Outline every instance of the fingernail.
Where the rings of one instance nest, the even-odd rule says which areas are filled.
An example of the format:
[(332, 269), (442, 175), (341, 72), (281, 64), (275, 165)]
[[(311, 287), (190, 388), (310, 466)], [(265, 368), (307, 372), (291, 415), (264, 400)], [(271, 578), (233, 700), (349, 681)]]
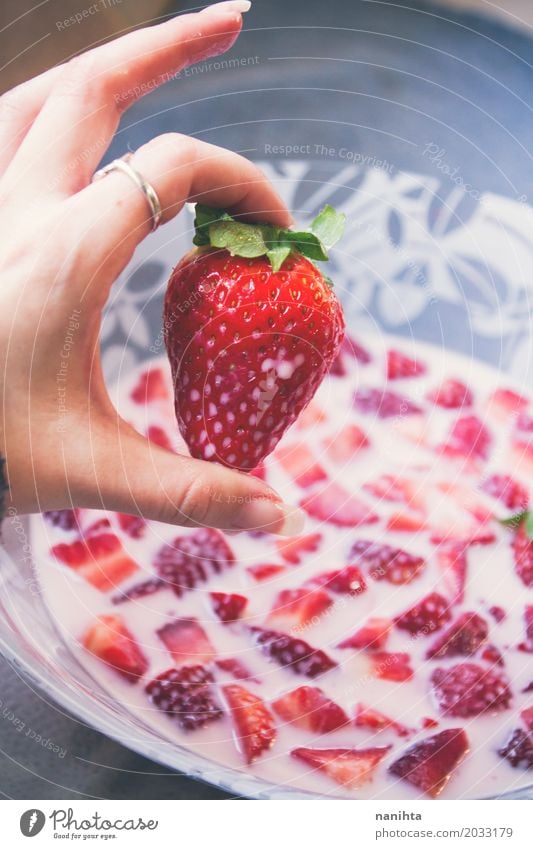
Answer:
[(240, 506), (235, 516), (232, 526), (235, 531), (250, 530), (257, 530), (272, 533), (283, 536), (295, 536), (303, 531), (305, 520), (305, 514), (297, 508), (281, 502), (277, 502), (267, 498), (261, 498), (255, 497)]
[(206, 12), (210, 12), (211, 10), (243, 13), (247, 12), (251, 8), (251, 4), (250, 0), (224, 0), (224, 2), (215, 3), (207, 7), (202, 11)]

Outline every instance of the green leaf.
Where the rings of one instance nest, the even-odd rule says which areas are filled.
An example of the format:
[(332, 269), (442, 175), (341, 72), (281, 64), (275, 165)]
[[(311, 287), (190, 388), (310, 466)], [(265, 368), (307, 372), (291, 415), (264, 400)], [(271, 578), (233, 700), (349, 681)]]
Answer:
[(232, 220), (220, 220), (209, 226), (209, 237), (211, 245), (216, 248), (224, 248), (232, 255), (251, 258), (267, 255), (267, 246), (265, 242), (261, 225), (253, 225), (245, 224)]
[(533, 511), (525, 510), (511, 516), (499, 520), (500, 524), (513, 529), (517, 529), (520, 525), (524, 524), (524, 529), (527, 536), (531, 539), (533, 539)]
[(315, 234), (305, 231), (298, 232), (288, 231), (284, 231), (284, 238), (290, 243), (295, 246), (296, 250), (304, 256), (312, 260), (325, 261), (329, 258), (321, 242)]
[(280, 269), (283, 263), (287, 258), (291, 252), (292, 246), (289, 244), (279, 242), (268, 249), (266, 255), (272, 266), (273, 271), (276, 272)]
[(210, 225), (218, 221), (233, 220), (231, 216), (226, 212), (217, 208), (213, 208), (200, 204), (196, 204), (195, 209), (195, 219), (194, 223), (195, 229), (195, 235), (193, 239), (193, 243), (198, 246), (210, 245), (209, 230)]
[(327, 250), (335, 244), (342, 238), (344, 231), (346, 218), (345, 214), (337, 212), (331, 205), (327, 204), (320, 212), (313, 221), (311, 225), (311, 230), (325, 247)]

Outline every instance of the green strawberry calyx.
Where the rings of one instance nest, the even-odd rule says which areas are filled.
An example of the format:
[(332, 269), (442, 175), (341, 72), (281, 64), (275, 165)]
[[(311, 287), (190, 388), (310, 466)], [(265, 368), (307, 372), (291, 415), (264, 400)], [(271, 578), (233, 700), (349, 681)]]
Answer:
[(502, 525), (515, 530), (523, 524), (524, 529), (526, 534), (529, 539), (533, 539), (533, 511), (523, 510), (509, 517), (499, 520)]
[(270, 261), (273, 271), (277, 273), (291, 253), (301, 254), (313, 262), (328, 260), (328, 250), (343, 237), (346, 215), (337, 212), (329, 205), (325, 205), (312, 222), (309, 230), (297, 231), (279, 228), (269, 224), (258, 223), (250, 224), (238, 221), (225, 211), (196, 203), (195, 212), (195, 235), (192, 242), (198, 246), (208, 246), (226, 250), (233, 256), (252, 258), (266, 256)]

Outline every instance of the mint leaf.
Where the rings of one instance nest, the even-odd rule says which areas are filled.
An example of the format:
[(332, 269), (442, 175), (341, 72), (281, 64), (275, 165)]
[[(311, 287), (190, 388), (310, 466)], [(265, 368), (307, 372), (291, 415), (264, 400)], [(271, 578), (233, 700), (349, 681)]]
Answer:
[(326, 249), (330, 248), (340, 240), (343, 236), (346, 218), (345, 214), (337, 212), (331, 205), (327, 204), (320, 212), (313, 221), (311, 225), (311, 230), (325, 247)]
[(297, 248), (295, 249), (304, 256), (312, 260), (325, 261), (329, 258), (321, 242), (315, 234), (305, 231), (298, 232), (288, 231), (284, 231), (283, 234), (285, 239)]
[(267, 255), (267, 246), (265, 242), (261, 225), (253, 225), (241, 223), (230, 219), (217, 221), (209, 226), (209, 234), (210, 244), (216, 248), (224, 248), (232, 255), (251, 258)]
[(195, 219), (194, 223), (195, 229), (195, 235), (193, 239), (193, 243), (198, 246), (210, 245), (209, 230), (209, 226), (218, 221), (229, 220), (233, 220), (231, 216), (226, 212), (217, 208), (213, 208), (200, 204), (196, 204), (195, 209)]
[(523, 522), (526, 535), (531, 539), (533, 539), (533, 511), (524, 510), (512, 516), (499, 520), (500, 524), (508, 528), (517, 529)]

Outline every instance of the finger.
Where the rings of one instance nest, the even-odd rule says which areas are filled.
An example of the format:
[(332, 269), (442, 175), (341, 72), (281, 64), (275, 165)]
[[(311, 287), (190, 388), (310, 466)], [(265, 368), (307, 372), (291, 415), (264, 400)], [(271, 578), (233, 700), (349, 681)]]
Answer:
[[(176, 134), (167, 134), (153, 140), (138, 150), (129, 162), (154, 188), (161, 202), (164, 222), (170, 220), (187, 201), (197, 201), (227, 209), (281, 226), (289, 226), (293, 219), (270, 182), (257, 166), (240, 155), (189, 137)], [(71, 284), (75, 287), (94, 286), (104, 300), (108, 287), (129, 260), (136, 247), (151, 229), (152, 222), (146, 198), (133, 181), (123, 172), (114, 171), (67, 201), (67, 215), (80, 229), (72, 243), (83, 241), (99, 245), (99, 250), (88, 256), (85, 274)]]
[(93, 433), (92, 444), (93, 465), (91, 474), (85, 473), (80, 483), (71, 485), (72, 502), (81, 505), (141, 515), (148, 519), (192, 527), (215, 527), (228, 531), (259, 530), (286, 536), (301, 532), (303, 525), (303, 514), (296, 508), (285, 505), (269, 487), (255, 477), (236, 472), (215, 464), (177, 455), (155, 446), (119, 420), (116, 435), (107, 430)]
[[(134, 32), (76, 58), (67, 64), (11, 164), (7, 174), (18, 184), (22, 183), (34, 195), (36, 186), (51, 182), (59, 193), (72, 193), (87, 184), (110, 142), (123, 111), (144, 94), (152, 91), (186, 66), (229, 49), (240, 31), (242, 19), (239, 9), (244, 10), (247, 4), (241, 0), (210, 6), (199, 13), (180, 16), (162, 24)], [(73, 162), (77, 164), (76, 168), (67, 167)]]
[(0, 97), (0, 176), (3, 174), (33, 123), (54, 84), (63, 71), (61, 66), (57, 66), (30, 80), (8, 91)]

